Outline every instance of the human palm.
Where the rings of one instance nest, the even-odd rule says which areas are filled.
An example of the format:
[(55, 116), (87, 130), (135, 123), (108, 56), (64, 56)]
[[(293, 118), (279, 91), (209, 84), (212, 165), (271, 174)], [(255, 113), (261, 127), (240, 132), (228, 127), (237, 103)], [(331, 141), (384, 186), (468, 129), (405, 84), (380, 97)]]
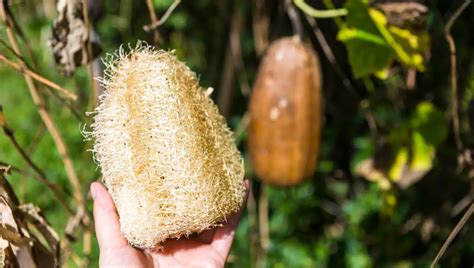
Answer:
[(162, 250), (146, 250), (142, 251), (131, 247), (121, 233), (119, 219), (113, 201), (111, 197), (103, 185), (99, 183), (93, 183), (90, 190), (94, 200), (94, 212), (95, 228), (100, 250), (100, 258), (99, 263), (100, 267), (223, 267), (229, 253), (234, 238), (235, 230), (240, 219), (241, 213), (238, 213), (230, 218), (224, 226), (204, 232), (198, 236), (186, 239), (172, 240), (166, 241), (163, 245)]

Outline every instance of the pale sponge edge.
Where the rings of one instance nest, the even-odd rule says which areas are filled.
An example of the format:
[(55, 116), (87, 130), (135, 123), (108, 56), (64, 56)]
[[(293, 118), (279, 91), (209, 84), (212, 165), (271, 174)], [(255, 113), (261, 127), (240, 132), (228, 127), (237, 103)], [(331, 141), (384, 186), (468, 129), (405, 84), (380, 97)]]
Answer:
[(107, 60), (106, 76), (102, 81), (106, 89), (95, 112), (94, 120), (89, 136), (95, 140), (93, 150), (94, 156), (101, 168), (104, 182), (112, 196), (118, 211), (123, 234), (131, 245), (142, 248), (154, 248), (168, 238), (177, 238), (208, 229), (220, 224), (242, 207), (245, 193), (243, 181), (244, 174), (243, 161), (234, 143), (233, 136), (224, 119), (219, 113), (216, 106), (199, 85), (198, 78), (186, 65), (178, 60), (173, 53), (155, 50), (149, 46), (140, 44), (128, 53), (119, 50), (113, 58)]

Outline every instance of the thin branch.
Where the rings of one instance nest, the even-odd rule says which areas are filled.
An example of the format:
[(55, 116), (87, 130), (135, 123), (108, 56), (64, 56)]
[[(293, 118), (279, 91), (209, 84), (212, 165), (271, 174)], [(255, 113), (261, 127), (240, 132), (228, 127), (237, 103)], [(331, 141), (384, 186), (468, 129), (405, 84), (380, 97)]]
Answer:
[(229, 42), (231, 55), (233, 60), (234, 67), (238, 74), (238, 78), (242, 95), (245, 97), (249, 96), (251, 91), (250, 86), (248, 82), (248, 77), (245, 66), (242, 53), (240, 31), (232, 31), (229, 37)]
[[(82, 0), (83, 6), (83, 12), (84, 22), (86, 30), (87, 36), (86, 46), (88, 59), (89, 61), (87, 65), (88, 69), (88, 73), (92, 92), (91, 97), (91, 101), (92, 109), (96, 108), (99, 98), (99, 93), (98, 86), (94, 78), (93, 55), (92, 47), (92, 43), (91, 26), (89, 16), (89, 0)], [(83, 248), (84, 258), (87, 264), (89, 256), (91, 253), (91, 231), (86, 228), (83, 234)], [(89, 226), (89, 218), (85, 212), (86, 210), (85, 205), (83, 200), (78, 207), (78, 211), (82, 211), (81, 218), (85, 220), (85, 226)], [(80, 184), (77, 190), (80, 191)], [(78, 221), (82, 224), (82, 220)]]
[(74, 105), (72, 102), (59, 95), (56, 91), (50, 90), (49, 91), (54, 98), (71, 111), (74, 116), (80, 121), (84, 121), (86, 119), (85, 115), (80, 112), (79, 111)]
[(28, 155), (32, 155), (34, 152), (37, 146), (44, 136), (44, 135), (46, 131), (44, 124), (39, 124), (31, 141), (26, 150)]
[(270, 20), (268, 15), (265, 11), (265, 0), (252, 0), (256, 4), (252, 8), (252, 23), (254, 44), (256, 52), (259, 57), (263, 54), (269, 43), (269, 28)]
[[(154, 0), (146, 0), (147, 8), (149, 13), (151, 24), (152, 25), (154, 25), (158, 23), (158, 21), (154, 6), (153, 1)], [(157, 45), (160, 43), (160, 37), (159, 32), (157, 27), (153, 29), (153, 34), (154, 44)]]
[(85, 265), (86, 261), (82, 258), (77, 255), (73, 250), (70, 242), (66, 239), (62, 239), (60, 244), (61, 252), (59, 267), (66, 267), (66, 263), (69, 263), (69, 260), (71, 260), (75, 263), (76, 267), (88, 267)]
[(473, 202), (471, 195), (467, 195), (459, 201), (452, 207), (450, 215), (451, 217), (455, 217), (463, 211)]
[(447, 42), (449, 47), (450, 57), (451, 67), (450, 65), (451, 95), (451, 114), (454, 134), (455, 136), (455, 140), (458, 151), (463, 151), (463, 146), (462, 141), (460, 135), (459, 118), (458, 109), (457, 84), (457, 75), (456, 50), (455, 43), (450, 32), (452, 27), (456, 20), (465, 9), (471, 2), (471, 0), (465, 0), (463, 4), (459, 7), (449, 19), (445, 26), (444, 30), (445, 34), (445, 38)]
[(453, 39), (450, 33), (445, 33), (445, 38), (448, 43), (450, 54), (450, 64), (451, 62), (450, 71), (450, 76), (451, 98), (451, 116), (456, 145), (458, 151), (462, 151), (463, 146), (460, 134), (459, 120), (458, 109), (457, 83), (457, 76), (456, 57), (455, 44)]
[[(23, 75), (28, 86), (32, 98), (37, 108), (39, 115), (49, 131), (63, 162), (67, 174), (70, 182), (72, 184), (74, 193), (74, 199), (78, 202), (79, 206), (85, 206), (80, 183), (77, 175), (75, 172), (74, 167), (67, 148), (63, 139), (59, 132), (57, 127), (45, 107), (44, 103), (39, 94), (32, 75), (24, 72)], [(18, 27), (7, 22), (13, 21), (7, 19), (7, 1), (3, 0), (0, 3), (0, 15), (3, 19), (6, 27), (6, 33), (12, 48), (17, 54), (21, 54), (13, 29)], [(20, 65), (21, 69), (26, 69), (26, 64), (22, 61), (20, 61)]]
[[(8, 3), (6, 1), (4, 5), (5, 16), (3, 16), (5, 21), (5, 25), (9, 25), (13, 27), (14, 31), (16, 31), (17, 34), (24, 43), (24, 45), (30, 57), (34, 67), (38, 67), (37, 61), (35, 57), (33, 57), (32, 49), (30, 45), (30, 44), (26, 38), (24, 33), (17, 22), (11, 11), (8, 7)], [(22, 53), (14, 53), (18, 55)], [(26, 59), (22, 61), (26, 62)]]
[[(314, 36), (315, 36), (325, 55), (328, 60), (333, 68), (336, 74), (341, 80), (343, 85), (354, 98), (359, 102), (360, 98), (353, 86), (350, 79), (346, 75), (338, 63), (336, 58), (322, 31), (321, 30), (318, 25), (316, 19), (310, 16), (306, 15), (305, 17), (310, 25), (313, 29)], [(377, 129), (376, 123), (372, 113), (367, 109), (363, 109), (364, 114), (372, 135), (376, 137)]]
[(414, 68), (409, 68), (407, 72), (406, 82), (406, 86), (407, 90), (412, 90), (415, 88), (416, 84), (416, 76), (417, 70)]
[[(94, 231), (89, 228), (88, 228), (84, 230), (83, 237), (83, 250), (85, 257), (84, 259), (85, 263), (83, 267), (89, 267), (89, 257), (91, 253), (92, 249), (92, 232)], [(87, 213), (85, 213), (81, 221), (81, 224), (83, 224), (86, 226), (90, 226), (90, 219)]]
[(160, 20), (155, 22), (150, 25), (145, 25), (144, 24), (143, 29), (148, 32), (155, 29), (165, 23), (168, 18), (180, 3), (182, 1), (180, 0), (175, 0), (172, 4), (168, 9)]
[(448, 20), (445, 27), (445, 32), (450, 32), (453, 25), (458, 18), (471, 2), (471, 0), (465, 0), (462, 5), (458, 8)]
[(84, 216), (86, 212), (85, 208), (83, 207), (79, 207), (76, 212), (73, 216), (69, 218), (68, 222), (65, 229), (65, 237), (72, 241), (75, 240), (74, 235), (75, 229), (80, 225), (81, 221), (81, 220)]
[(8, 138), (14, 147), (23, 159), (35, 172), (39, 176), (36, 176), (37, 179), (51, 190), (60, 203), (69, 213), (74, 214), (74, 212), (69, 206), (66, 201), (62, 196), (60, 192), (61, 187), (60, 189), (59, 185), (49, 181), (46, 176), (44, 171), (39, 168), (28, 155), (18, 142), (14, 136), (13, 131), (8, 125), (5, 119), (2, 111), (0, 106), (0, 124), (5, 134)]
[(222, 73), (219, 88), (219, 92), (217, 100), (217, 105), (222, 115), (227, 118), (231, 112), (232, 104), (232, 100), (234, 93), (234, 82), (236, 70), (234, 60), (232, 49), (232, 44), (233, 40), (237, 40), (242, 28), (244, 21), (240, 8), (234, 5), (234, 9), (231, 22), (228, 43), (225, 56), (223, 62)]
[(244, 137), (244, 133), (248, 126), (250, 121), (250, 118), (248, 112), (246, 112), (242, 117), (238, 125), (235, 129), (234, 132), (234, 136), (235, 142), (238, 146)]
[(12, 174), (11, 173), (11, 171), (14, 171), (22, 175), (27, 176), (28, 174), (28, 172), (27, 171), (22, 169), (18, 167), (16, 167), (10, 164), (5, 163), (7, 162), (0, 161), (0, 170), (2, 170), (2, 173), (6, 175)]
[(289, 18), (292, 25), (294, 34), (297, 34), (302, 41), (304, 36), (303, 26), (301, 20), (301, 18), (299, 14), (295, 8), (291, 0), (287, 0), (285, 1), (286, 11), (287, 13)]
[[(0, 54), (0, 61), (2, 61), (17, 71), (22, 73), (47, 86), (52, 89), (56, 90), (62, 93), (70, 99), (75, 100), (77, 99), (77, 95), (67, 90), (55, 83), (34, 72), (27, 67), (23, 60), (21, 60), (22, 64), (19, 64), (12, 61), (5, 57), (4, 55)], [(19, 57), (20, 60), (23, 57)], [(17, 52), (16, 49), (15, 52)]]
[[(83, 120), (85, 118), (78, 111), (70, 102), (60, 95), (59, 95), (57, 91), (50, 88), (51, 87), (46, 87), (53, 96), (57, 99), (64, 105), (72, 111), (72, 112), (79, 120)], [(27, 67), (31, 70), (32, 69), (27, 63), (24, 57), (20, 55), (17, 54), (4, 40), (0, 39), (0, 44), (2, 45), (11, 53), (17, 58), (24, 62)], [(30, 51), (28, 50), (30, 58), (34, 61), (35, 61), (35, 59)]]
[(474, 203), (473, 203), (466, 212), (455, 227), (451, 232), (433, 261), (430, 267), (434, 268), (444, 254), (447, 249), (459, 232), (470, 218), (474, 211)]
[(310, 16), (317, 18), (331, 18), (343, 16), (347, 15), (348, 13), (347, 9), (340, 9), (322, 10), (318, 10), (309, 5), (303, 0), (294, 0), (294, 3), (297, 7)]
[(262, 183), (261, 187), (261, 191), (259, 199), (259, 222), (260, 244), (260, 251), (257, 268), (262, 267), (267, 267), (267, 259), (270, 241), (269, 221), (268, 208), (269, 210), (268, 203), (268, 184)]
[(86, 49), (88, 61), (87, 66), (88, 73), (89, 79), (91, 86), (91, 92), (92, 90), (91, 98), (92, 110), (97, 106), (98, 98), (98, 92), (97, 85), (94, 79), (93, 58), (91, 34), (91, 28), (89, 16), (89, 0), (82, 0), (83, 8), (83, 12), (85, 31), (87, 35), (86, 42)]
[(331, 64), (334, 69), (336, 73), (342, 81), (343, 85), (353, 94), (358, 98), (354, 88), (351, 83), (349, 79), (342, 70), (342, 69), (338, 63), (335, 56), (324, 35), (318, 25), (316, 20), (312, 17), (308, 16), (305, 16), (308, 22), (313, 29), (313, 33), (320, 45), (325, 55)]
[(85, 229), (89, 231), (93, 231), (93, 229), (90, 223), (90, 219), (85, 208), (86, 207), (78, 207), (77, 211), (68, 219), (68, 222), (65, 229), (65, 233), (66, 237), (70, 240), (74, 240), (74, 235), (73, 235), (78, 226), (82, 226), (86, 228)]
[(16, 57), (25, 62), (26, 62), (25, 58), (22, 56), (16, 53), (4, 40), (0, 39), (0, 44), (3, 46), (11, 53)]
[[(328, 9), (334, 9), (336, 8), (334, 4), (333, 5), (332, 0), (322, 0), (323, 5)], [(334, 21), (339, 28), (341, 28), (344, 22), (341, 18), (342, 17), (336, 17), (335, 16)]]
[(250, 257), (251, 263), (256, 263), (257, 259), (258, 247), (259, 249), (258, 242), (258, 237), (257, 208), (255, 196), (253, 193), (253, 190), (251, 186), (249, 193), (247, 204), (247, 208), (249, 221), (249, 228), (250, 240), (249, 238)]

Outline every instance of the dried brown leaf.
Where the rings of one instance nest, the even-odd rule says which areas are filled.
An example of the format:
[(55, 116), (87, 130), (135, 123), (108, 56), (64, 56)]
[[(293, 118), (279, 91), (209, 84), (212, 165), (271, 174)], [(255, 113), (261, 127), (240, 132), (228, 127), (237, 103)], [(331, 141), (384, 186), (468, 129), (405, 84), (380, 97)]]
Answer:
[(59, 236), (49, 223), (41, 213), (40, 209), (32, 204), (25, 204), (19, 206), (19, 208), (26, 220), (35, 226), (35, 227), (47, 241), (49, 245), (52, 249), (56, 249), (59, 245)]
[[(19, 206), (19, 202), (7, 180), (6, 181), (3, 171), (0, 175), (0, 267), (59, 267), (59, 236), (40, 213), (40, 210), (31, 204), (28, 204)], [(29, 228), (27, 222), (31, 223), (49, 244), (49, 248), (45, 247)]]
[(6, 240), (0, 238), (0, 267), (10, 267), (15, 268), (20, 267), (18, 263), (17, 259), (11, 247), (10, 243)]
[[(59, 14), (58, 18), (53, 23), (52, 35), (49, 44), (53, 51), (55, 60), (58, 65), (60, 73), (68, 76), (72, 74), (77, 67), (87, 64), (89, 62), (100, 54), (101, 50), (99, 43), (89, 36), (89, 30), (86, 25), (83, 15), (83, 5), (81, 0), (59, 0), (57, 3), (57, 10)], [(92, 43), (92, 58), (89, 58), (87, 50), (87, 45), (90, 40)]]

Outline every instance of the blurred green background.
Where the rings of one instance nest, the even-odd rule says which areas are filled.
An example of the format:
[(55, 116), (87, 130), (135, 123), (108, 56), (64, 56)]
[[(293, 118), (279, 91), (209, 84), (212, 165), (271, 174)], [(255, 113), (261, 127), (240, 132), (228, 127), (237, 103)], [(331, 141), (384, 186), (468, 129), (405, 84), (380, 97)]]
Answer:
[[(378, 46), (371, 41), (359, 36), (347, 38), (351, 30), (359, 30), (385, 40), (377, 20), (369, 17), (367, 11), (379, 4), (385, 4), (391, 1), (334, 1), (335, 6), (346, 6), (350, 15), (337, 19), (316, 19), (349, 86), (328, 59), (303, 12), (298, 10), (305, 40), (313, 45), (320, 58), (324, 80), (323, 93), (323, 125), (318, 169), (314, 177), (297, 187), (281, 188), (264, 185), (254, 176), (251, 165), (246, 161), (247, 178), (252, 179), (253, 194), (239, 228), (229, 261), (229, 267), (401, 267), (425, 267), (429, 265), (455, 225), (462, 216), (474, 193), (474, 168), (468, 158), (472, 156), (474, 120), (474, 5), (469, 5), (452, 27), (452, 33), (456, 46), (460, 133), (463, 146), (461, 151), (457, 148), (451, 122), (450, 55), (442, 26), (464, 1), (397, 1), (403, 5), (415, 2), (428, 6), (424, 26), (402, 25), (405, 32), (392, 42)], [(215, 88), (213, 96), (233, 129), (243, 126), (241, 120), (246, 110), (251, 88), (262, 56), (259, 42), (293, 34), (293, 26), (287, 15), (285, 2), (273, 0), (231, 1), (184, 0), (159, 29), (161, 40), (159, 48), (172, 50), (200, 76), (202, 86)], [(78, 116), (51, 95), (48, 90), (43, 90), (48, 109), (66, 142), (86, 196), (89, 184), (100, 176), (100, 171), (93, 162), (89, 143), (85, 142), (81, 132), (88, 119), (84, 114), (90, 110), (90, 82), (86, 66), (77, 69), (72, 77), (64, 77), (58, 73), (48, 41), (51, 36), (51, 23), (57, 15), (54, 0), (8, 1), (38, 64), (37, 73), (77, 93), (80, 98), (73, 104)], [(59, 183), (73, 205), (72, 191), (61, 160), (51, 137), (44, 127), (21, 74), (0, 62), (0, 101), (6, 118), (20, 144), (28, 149), (33, 160), (46, 172), (49, 179)], [(144, 40), (153, 45), (153, 36), (141, 28), (150, 22), (145, 1), (119, 0), (90, 0), (95, 27), (104, 53), (113, 53), (120, 45)], [(27, 175), (13, 172), (8, 178), (20, 200), (36, 204), (62, 237), (69, 216), (46, 187)], [(440, 263), (442, 267), (472, 267), (474, 263), (474, 227), (471, 219), (445, 253)], [(0, 133), (0, 161), (31, 172), (4, 135)], [(159, 18), (171, 4), (173, 0), (153, 0)], [(76, 254), (83, 257), (81, 234), (79, 230), (72, 245)], [(94, 240), (92, 254), (88, 256), (91, 268), (97, 266), (98, 248)], [(267, 226), (269, 230), (268, 252), (260, 246), (262, 232)], [(247, 161), (244, 131), (236, 142)], [(393, 49), (393, 44), (401, 44), (409, 56), (407, 61)], [(407, 77), (417, 69), (415, 86), (407, 86)], [(324, 9), (331, 5), (331, 1), (314, 1), (314, 7)], [(0, 53), (11, 59), (15, 59), (5, 46), (0, 46)], [(429, 44), (413, 48), (405, 43), (424, 42), (429, 39)], [(0, 39), (8, 43), (4, 25), (0, 29)], [(237, 48), (230, 46), (231, 36), (237, 37)], [(423, 63), (415, 62), (417, 53), (423, 57)], [(268, 211), (268, 227), (265, 223), (264, 212)], [(223, 97), (223, 91), (230, 92), (230, 97)], [(401, 14), (411, 14), (408, 8)], [(268, 201), (268, 210), (262, 209)]]

